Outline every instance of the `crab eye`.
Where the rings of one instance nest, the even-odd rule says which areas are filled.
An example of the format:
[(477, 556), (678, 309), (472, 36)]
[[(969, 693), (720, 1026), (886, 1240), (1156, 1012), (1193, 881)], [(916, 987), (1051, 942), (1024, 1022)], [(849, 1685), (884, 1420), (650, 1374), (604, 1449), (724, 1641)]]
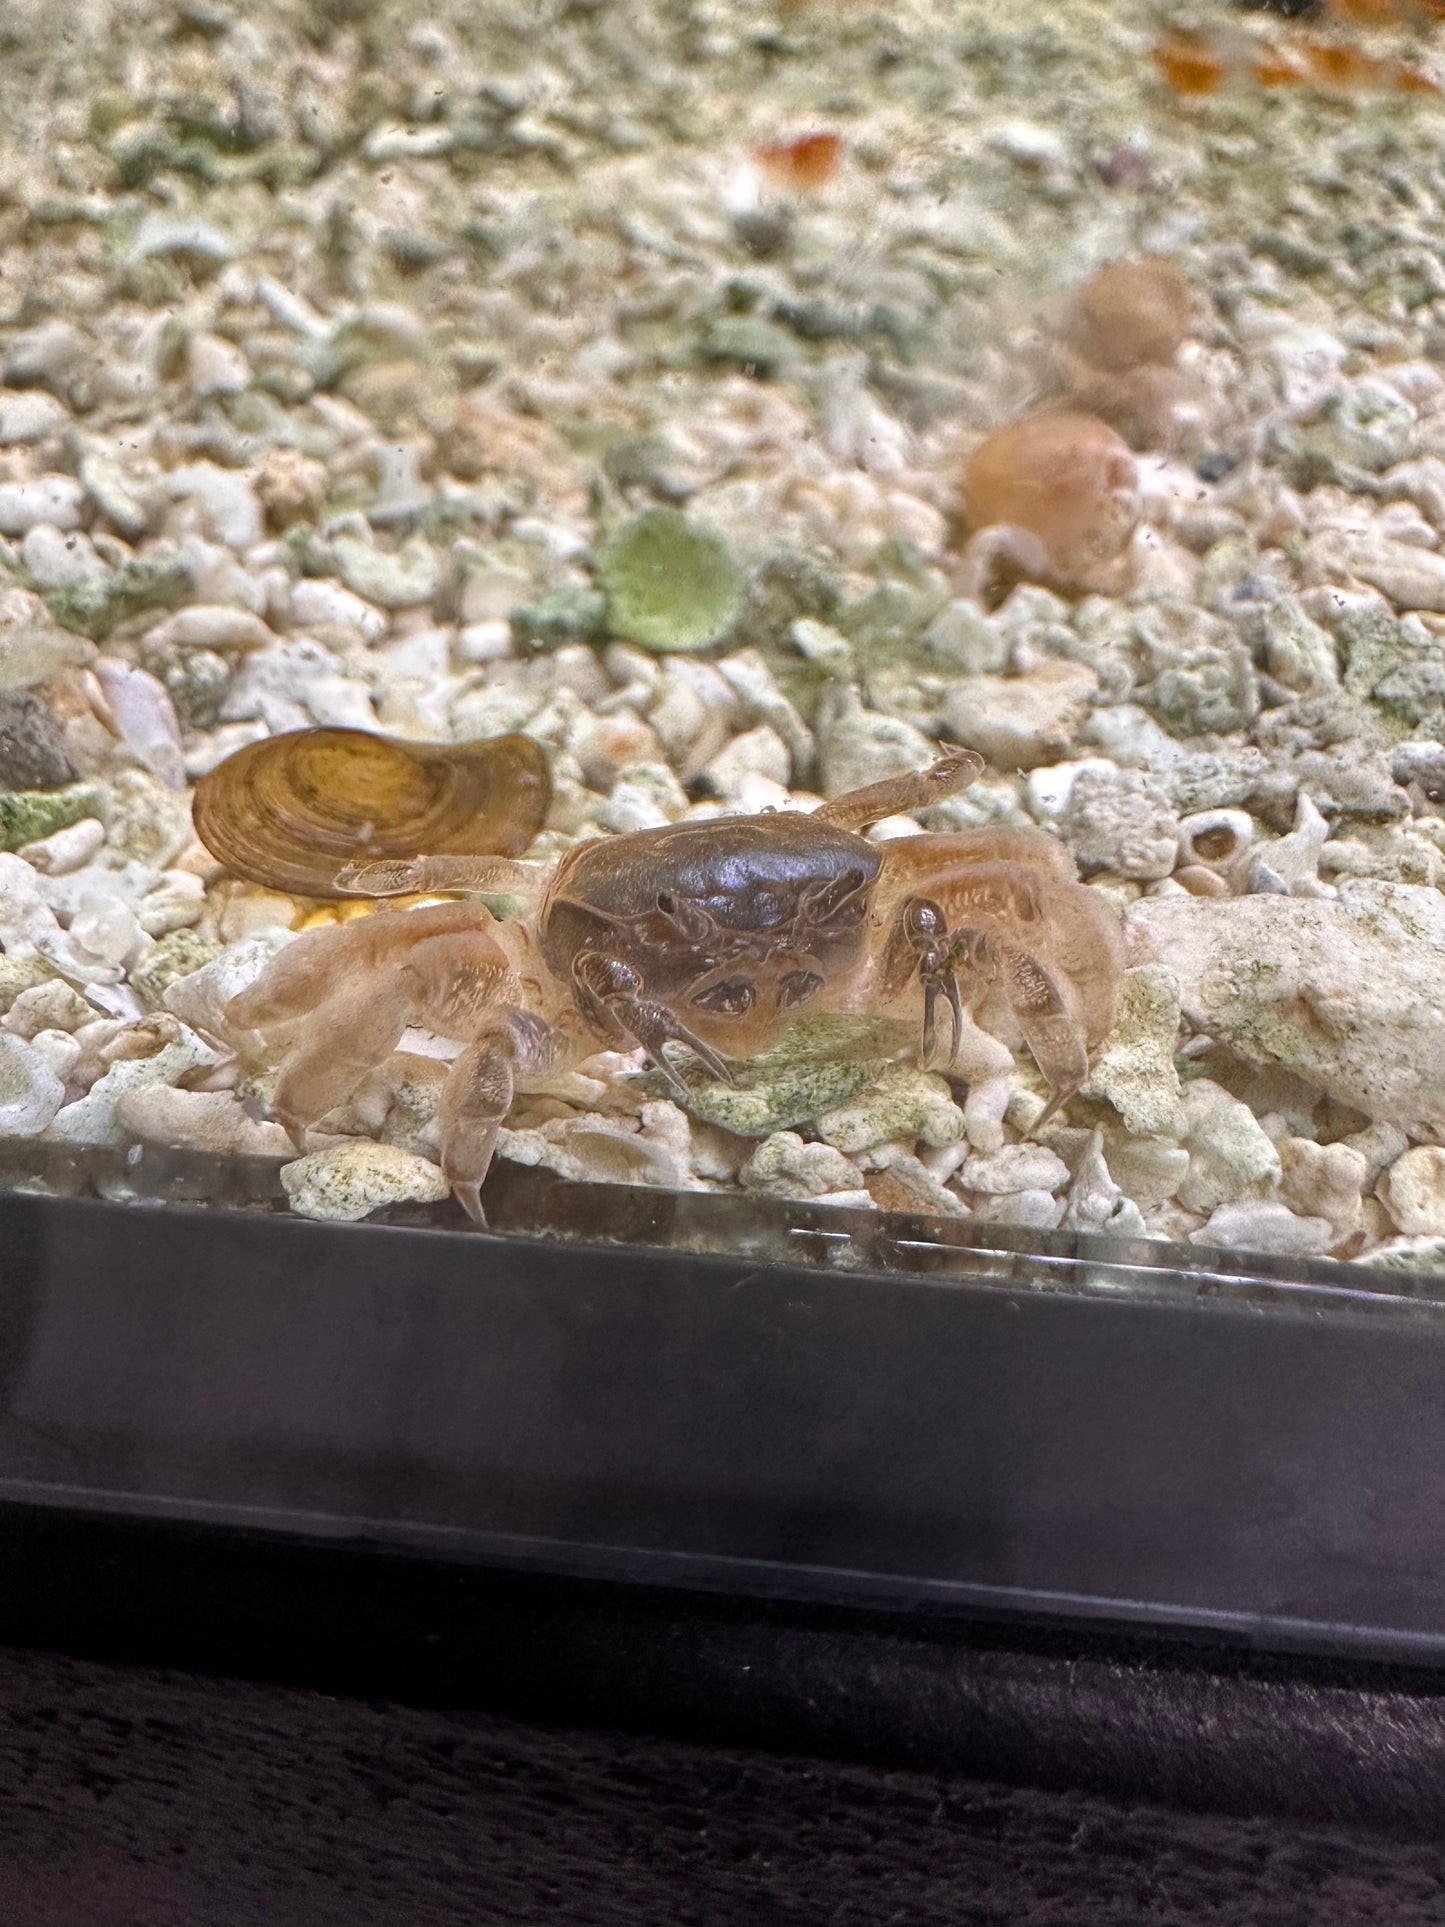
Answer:
[(693, 1007), (725, 1015), (743, 1015), (752, 1008), (756, 995), (754, 985), (745, 978), (728, 979), (715, 985), (691, 999)]
[(824, 978), (816, 972), (799, 970), (788, 973), (782, 980), (779, 987), (778, 1000), (780, 1008), (788, 1009), (797, 1007), (817, 994), (823, 988)]

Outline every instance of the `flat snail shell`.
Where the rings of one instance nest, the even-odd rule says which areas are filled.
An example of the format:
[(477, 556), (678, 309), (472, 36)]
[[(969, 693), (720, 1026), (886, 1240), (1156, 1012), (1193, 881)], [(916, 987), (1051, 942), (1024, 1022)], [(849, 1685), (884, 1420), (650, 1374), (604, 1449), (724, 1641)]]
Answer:
[(532, 739), (515, 734), (453, 746), (409, 742), (347, 728), (317, 727), (263, 739), (238, 750), (200, 780), (194, 799), (194, 827), (200, 839), (234, 876), (293, 894), (340, 899), (336, 876), (348, 864), (400, 857), (521, 853), (540, 829), (550, 804), (551, 786), (544, 752)]

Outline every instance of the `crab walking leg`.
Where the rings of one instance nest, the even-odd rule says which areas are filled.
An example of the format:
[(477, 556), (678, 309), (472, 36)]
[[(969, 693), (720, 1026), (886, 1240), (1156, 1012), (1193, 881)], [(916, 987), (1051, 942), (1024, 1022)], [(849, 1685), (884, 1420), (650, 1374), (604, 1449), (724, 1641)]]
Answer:
[(814, 815), (814, 820), (850, 830), (860, 830), (891, 815), (927, 808), (970, 787), (984, 769), (984, 759), (974, 751), (961, 749), (944, 757), (925, 770), (892, 778), (846, 793), (824, 804)]
[(349, 863), (337, 872), (334, 886), (350, 895), (378, 898), (434, 892), (494, 893), (533, 899), (541, 893), (541, 877), (537, 869), (496, 856), (443, 855)]
[(459, 1202), (477, 1224), (486, 1225), (480, 1193), (494, 1155), (499, 1130), (513, 1104), (517, 1076), (539, 1075), (551, 1067), (555, 1053), (551, 1026), (523, 1011), (501, 1005), (487, 1017), (484, 1030), (459, 1055), (444, 1086), (440, 1111), (442, 1170)]

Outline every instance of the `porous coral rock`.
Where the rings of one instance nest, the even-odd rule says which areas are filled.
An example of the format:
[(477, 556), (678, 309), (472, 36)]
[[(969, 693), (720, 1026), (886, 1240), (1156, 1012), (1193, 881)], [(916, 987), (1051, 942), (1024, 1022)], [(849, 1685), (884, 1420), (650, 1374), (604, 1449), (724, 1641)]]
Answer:
[(1345, 1142), (1322, 1144), (1306, 1138), (1289, 1136), (1275, 1140), (1281, 1163), (1281, 1194), (1285, 1201), (1303, 1217), (1325, 1218), (1331, 1227), (1337, 1244), (1359, 1232), (1363, 1221), (1362, 1195), (1369, 1165), (1363, 1153)]
[[(64, 1106), (51, 1122), (50, 1134), (73, 1143), (106, 1144), (124, 1142), (125, 1133), (116, 1115), (122, 1097), (152, 1084), (176, 1085), (186, 1073), (216, 1068), (228, 1055), (209, 1047), (197, 1034), (166, 1019), (177, 1034), (174, 1042), (160, 1041), (162, 1032), (147, 1033), (146, 1026), (129, 1027), (118, 1045), (124, 1049), (133, 1037), (138, 1048), (148, 1046), (144, 1055), (119, 1057), (83, 1096)], [(153, 1026), (160, 1020), (151, 1017), (146, 1024)]]
[(1432, 1145), (1409, 1149), (1395, 1161), (1377, 1187), (1377, 1192), (1397, 1229), (1407, 1237), (1445, 1236), (1445, 1149)]
[(1176, 1195), (1182, 1208), (1201, 1214), (1213, 1212), (1219, 1205), (1235, 1203), (1262, 1186), (1272, 1186), (1280, 1179), (1280, 1156), (1249, 1108), (1209, 1079), (1195, 1079), (1185, 1086), (1181, 1103), (1180, 1138), (1190, 1155), (1189, 1170)]
[(1179, 982), (1165, 965), (1141, 965), (1125, 972), (1113, 1027), (1096, 1055), (1085, 1090), (1089, 1095), (1102, 1097), (1111, 1103), (1129, 1130), (1141, 1135), (1172, 1135), (1179, 1128), (1180, 1082), (1174, 1058), (1181, 1011)]
[(1179, 979), (1183, 1012), (1196, 1027), (1255, 1063), (1281, 1065), (1368, 1117), (1397, 1124), (1406, 1130), (1445, 1131), (1445, 946), (1440, 935), (1445, 903), (1436, 891), (1401, 885), (1354, 884), (1355, 895), (1332, 902), (1259, 894), (1237, 899), (1153, 898), (1132, 905), (1127, 916), (1131, 937), (1146, 959), (1166, 963)]
[(856, 1189), (859, 1183), (859, 1171), (840, 1151), (825, 1143), (806, 1141), (793, 1131), (776, 1132), (763, 1141), (737, 1173), (744, 1187), (783, 1197), (815, 1197), (824, 1193)]
[(944, 720), (953, 739), (982, 753), (990, 763), (1001, 769), (1023, 769), (1062, 758), (1076, 739), (1084, 717), (1084, 706), (1098, 685), (1093, 671), (1078, 662), (1049, 662), (1019, 677), (977, 676), (960, 680), (949, 692), (944, 705)]
[(448, 1196), (450, 1187), (436, 1164), (392, 1145), (350, 1139), (284, 1165), (279, 1174), (292, 1208), (300, 1216), (325, 1221), (354, 1222), (385, 1206), (406, 1202), (439, 1203)]
[(957, 1180), (965, 1190), (992, 1195), (1038, 1190), (1055, 1193), (1068, 1182), (1068, 1167), (1056, 1153), (1044, 1145), (1022, 1143), (1005, 1146), (993, 1153), (971, 1155), (958, 1167)]
[(120, 1131), (147, 1144), (214, 1154), (292, 1158), (295, 1147), (280, 1124), (255, 1121), (240, 1101), (230, 1092), (193, 1092), (157, 1083), (122, 1095), (115, 1110)]
[(1175, 868), (1180, 828), (1161, 787), (1140, 770), (1109, 770), (1087, 765), (1080, 767), (1058, 819), (1059, 833), (1083, 871), (1100, 870), (1141, 881), (1163, 879)]

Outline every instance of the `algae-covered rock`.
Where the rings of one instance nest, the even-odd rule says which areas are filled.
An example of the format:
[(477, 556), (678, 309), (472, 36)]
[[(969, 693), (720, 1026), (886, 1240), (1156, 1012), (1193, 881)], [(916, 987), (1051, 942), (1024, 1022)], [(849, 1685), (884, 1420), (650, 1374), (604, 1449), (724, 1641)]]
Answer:
[(41, 840), (85, 818), (102, 815), (106, 803), (105, 792), (94, 784), (73, 784), (61, 789), (0, 792), (0, 850), (10, 852)]
[(798, 341), (788, 330), (761, 317), (749, 315), (724, 315), (713, 318), (704, 328), (701, 338), (702, 353), (711, 361), (735, 363), (754, 375), (769, 377), (799, 357)]
[(885, 1068), (874, 1087), (854, 1101), (843, 1102), (819, 1118), (819, 1131), (824, 1140), (843, 1152), (857, 1152), (894, 1140), (920, 1141), (934, 1149), (957, 1143), (964, 1134), (964, 1116), (942, 1076), (902, 1062)]
[(17, 998), (26, 991), (54, 979), (55, 973), (51, 963), (38, 957), (22, 957), (0, 953), (0, 1015), (7, 1013)]
[(430, 602), (441, 586), (442, 562), (436, 550), (421, 536), (412, 536), (394, 552), (381, 549), (357, 537), (339, 534), (332, 543), (341, 579), (354, 593), (383, 608), (402, 608)]
[(202, 968), (222, 953), (224, 946), (190, 928), (182, 928), (170, 932), (158, 940), (132, 968), (129, 975), (130, 986), (149, 1009), (160, 1008), (170, 985)]
[(591, 643), (604, 639), (608, 628), (606, 599), (596, 591), (564, 586), (544, 594), (532, 603), (514, 607), (509, 616), (513, 640), (520, 645), (541, 648), (554, 648), (577, 642)]
[[(772, 1049), (753, 1060), (733, 1066), (736, 1082), (731, 1086), (711, 1077), (696, 1060), (674, 1059), (688, 1089), (684, 1107), (695, 1116), (744, 1137), (760, 1138), (813, 1121), (868, 1089), (880, 1075), (890, 1055), (906, 1045), (914, 1036), (913, 1028), (888, 1019), (832, 1016), (795, 1024)], [(661, 1078), (654, 1072), (650, 1081), (661, 1088)]]
[(65, 630), (100, 641), (130, 617), (150, 609), (172, 609), (179, 605), (189, 591), (190, 579), (187, 569), (180, 562), (135, 559), (103, 575), (87, 577), (52, 590), (43, 598), (53, 618)]
[(283, 1166), (279, 1176), (296, 1214), (321, 1221), (353, 1222), (380, 1208), (400, 1202), (442, 1202), (450, 1192), (448, 1182), (435, 1164), (397, 1146), (352, 1139)]
[(721, 640), (733, 628), (741, 608), (745, 577), (725, 544), (718, 537), (691, 523), (675, 509), (651, 510), (625, 523), (606, 544), (598, 560), (608, 621), (613, 633), (657, 653), (697, 651)]

